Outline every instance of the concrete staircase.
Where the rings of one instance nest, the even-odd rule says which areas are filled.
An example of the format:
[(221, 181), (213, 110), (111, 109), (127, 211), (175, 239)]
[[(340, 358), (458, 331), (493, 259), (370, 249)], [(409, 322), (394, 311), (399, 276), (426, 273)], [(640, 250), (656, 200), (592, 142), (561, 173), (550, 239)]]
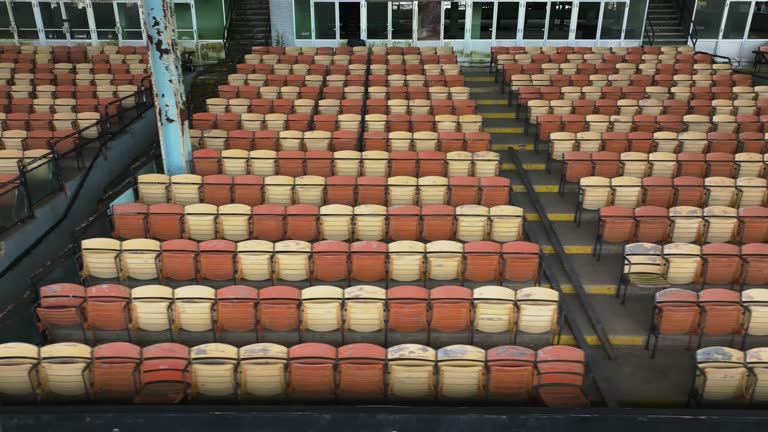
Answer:
[(687, 45), (688, 41), (688, 29), (681, 26), (681, 12), (675, 1), (671, 0), (654, 0), (649, 3), (646, 21), (652, 23), (655, 33), (655, 39), (652, 43), (656, 46), (672, 46)]
[(270, 43), (271, 37), (271, 32), (269, 0), (240, 0), (233, 3), (235, 4), (229, 27), (227, 45), (227, 57), (231, 59), (236, 63), (240, 61), (242, 56), (250, 52), (251, 47), (256, 46), (266, 46)]

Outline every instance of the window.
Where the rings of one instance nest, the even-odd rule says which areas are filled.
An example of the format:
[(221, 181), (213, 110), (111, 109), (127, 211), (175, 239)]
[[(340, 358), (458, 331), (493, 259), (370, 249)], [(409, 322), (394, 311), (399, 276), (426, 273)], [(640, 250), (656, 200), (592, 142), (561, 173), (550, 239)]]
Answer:
[(37, 30), (37, 25), (35, 21), (32, 4), (27, 2), (18, 2), (16, 1), (11, 3), (13, 14), (18, 31), (18, 39), (38, 39), (39, 37)]
[(444, 1), (442, 6), (444, 11), (443, 24), (443, 39), (450, 40), (463, 39), (464, 37), (466, 14), (466, 2), (462, 1)]
[(601, 4), (593, 2), (580, 2), (579, 4), (575, 39), (597, 39), (597, 30)]
[(571, 2), (550, 2), (550, 11), (548, 33), (547, 38), (553, 40), (565, 40), (569, 38), (573, 3)]
[(137, 3), (118, 3), (117, 5), (119, 21), (122, 31), (121, 37), (125, 40), (142, 40), (143, 38), (139, 7)]
[(748, 34), (748, 39), (768, 39), (768, 2), (764, 1), (760, 1), (755, 4), (753, 15)]
[(70, 34), (70, 38), (77, 40), (87, 40), (91, 39), (90, 28), (90, 24), (88, 20), (86, 6), (79, 6), (73, 3), (63, 3), (68, 20), (69, 18)]
[(490, 2), (475, 2), (473, 5), (471, 29), (471, 38), (485, 40), (492, 38), (494, 6), (494, 3)]
[(646, 7), (647, 5), (647, 0), (630, 0), (629, 5), (629, 10), (627, 18), (627, 26), (625, 32), (625, 39), (640, 39), (642, 35), (645, 18)]
[(4, 5), (0, 5), (0, 39), (13, 39), (14, 36), (10, 29), (11, 25), (10, 14), (9, 16), (8, 10)]
[(39, 2), (39, 8), (45, 34), (45, 38), (49, 40), (55, 40), (66, 39), (64, 28), (64, 23), (59, 2)]
[(418, 5), (418, 40), (423, 41), (439, 41), (441, 34), (441, 14), (442, 2), (433, 2), (420, 1)]
[(749, 13), (751, 6), (751, 2), (732, 2), (729, 7), (725, 22), (722, 38), (725, 39), (743, 39), (746, 28), (747, 20), (749, 17)]
[(600, 39), (615, 40), (621, 39), (626, 3), (620, 2), (606, 2), (604, 5), (603, 15)]
[(192, 10), (191, 4), (187, 3), (174, 3), (174, 12), (176, 23), (176, 33), (178, 40), (195, 40), (194, 32)]
[(392, 22), (392, 39), (409, 40), (413, 39), (413, 4), (410, 2), (391, 2)]
[(499, 2), (497, 6), (496, 35), (496, 39), (517, 39), (517, 30), (519, 18), (519, 2)]
[(97, 31), (97, 38), (100, 40), (117, 40), (116, 24), (115, 15), (113, 4), (109, 3), (93, 3), (92, 6), (96, 29)]
[(719, 35), (719, 31), (725, 7), (725, 0), (698, 0), (694, 19), (698, 34), (699, 39), (717, 39)]
[(384, 40), (388, 39), (387, 28), (388, 30), (388, 3), (367, 3), (367, 38), (370, 39)]
[(296, 39), (312, 39), (311, 28), (311, 21), (310, 0), (294, 0), (294, 13), (295, 25)]
[[(194, 11), (196, 19), (197, 29), (197, 38), (200, 40), (221, 40), (224, 33), (224, 9), (221, 1), (217, 0), (194, 0)], [(187, 29), (193, 29), (191, 23)]]
[(547, 9), (547, 3), (543, 2), (526, 2), (525, 7), (524, 28), (523, 39), (544, 39), (544, 35)]
[(331, 2), (323, 2), (314, 4), (315, 35), (315, 39), (336, 39), (336, 4)]

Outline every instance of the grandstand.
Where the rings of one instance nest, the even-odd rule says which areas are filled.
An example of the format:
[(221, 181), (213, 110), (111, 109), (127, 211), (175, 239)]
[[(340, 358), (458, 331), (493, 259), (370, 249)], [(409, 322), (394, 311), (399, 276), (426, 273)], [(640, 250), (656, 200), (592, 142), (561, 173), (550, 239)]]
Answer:
[(764, 6), (755, 1), (712, 4), (632, 0), (612, 2), (233, 0), (221, 2), (151, 0), (118, 2), (29, 0), (0, 6), (0, 99), (0, 279), (5, 287), (0, 297), (0, 400), (40, 427), (50, 421), (29, 410), (76, 404), (86, 413), (100, 405), (149, 420), (148, 404), (200, 418), (208, 404), (254, 410), (232, 422), (263, 420), (265, 429), (300, 412), (380, 428), (391, 423), (360, 417), (376, 412), (409, 430), (412, 421), (441, 424), (459, 415), (441, 407), (488, 418), (461, 425), (498, 429), (500, 419), (526, 421), (530, 408), (546, 415), (552, 427), (574, 427), (574, 417), (590, 412), (598, 428), (618, 411), (623, 422), (657, 409), (685, 428), (688, 416), (710, 415), (712, 425), (739, 425), (738, 408), (762, 419), (768, 336), (768, 86), (761, 74)]

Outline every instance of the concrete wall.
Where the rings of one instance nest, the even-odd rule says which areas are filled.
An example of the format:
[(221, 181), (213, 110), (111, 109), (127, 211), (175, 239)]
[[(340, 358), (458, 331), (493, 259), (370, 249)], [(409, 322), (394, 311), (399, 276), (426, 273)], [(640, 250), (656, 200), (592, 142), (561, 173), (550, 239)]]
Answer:
[(281, 32), (284, 39), (284, 46), (296, 46), (294, 26), (293, 0), (270, 0), (270, 15), (272, 31), (272, 37), (273, 43), (275, 43), (278, 32)]

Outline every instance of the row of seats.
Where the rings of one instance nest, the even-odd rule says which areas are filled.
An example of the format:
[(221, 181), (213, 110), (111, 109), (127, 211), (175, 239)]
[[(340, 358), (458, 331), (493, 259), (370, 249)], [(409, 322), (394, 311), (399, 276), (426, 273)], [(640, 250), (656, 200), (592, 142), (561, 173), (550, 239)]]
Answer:
[(444, 55), (453, 54), (453, 47), (449, 46), (440, 46), (420, 47), (408, 46), (404, 47), (396, 46), (363, 46), (351, 47), (347, 46), (331, 47), (327, 47), (291, 46), (287, 47), (275, 46), (266, 47), (262, 46), (251, 47), (251, 52), (260, 54), (295, 55), (303, 54), (309, 55), (356, 54), (396, 54), (400, 55), (411, 54), (420, 54), (424, 55), (439, 54)]
[(409, 206), (384, 207), (375, 205), (349, 206), (337, 204), (319, 207), (300, 204), (287, 207), (267, 204), (253, 207), (242, 204), (223, 204), (219, 206), (208, 204), (194, 204), (182, 207), (176, 204), (157, 204), (150, 206), (140, 203), (115, 204), (111, 210), (114, 237), (119, 239), (152, 238), (163, 240), (190, 238), (194, 240), (207, 240), (219, 238), (235, 241), (254, 239), (276, 241), (292, 239), (309, 241), (324, 240), (375, 240), (379, 241), (418, 240), (434, 241), (441, 240), (477, 241), (486, 240), (505, 242), (521, 240), (523, 235), (523, 211), (520, 207), (506, 206), (487, 207), (472, 205), (455, 207), (436, 205), (423, 207)]
[[(524, 65), (518, 68), (510, 68), (505, 75), (505, 83), (511, 92), (534, 92), (529, 86), (542, 87), (541, 93), (549, 99), (553, 93), (574, 93), (573, 87), (592, 87), (586, 93), (599, 92), (598, 88), (605, 88), (608, 95), (613, 96), (614, 88), (630, 88), (632, 93), (640, 93), (645, 88), (645, 93), (657, 96), (667, 90), (675, 88), (677, 92), (683, 92), (682, 88), (711, 88), (713, 92), (726, 92), (754, 85), (750, 75), (734, 74), (729, 70), (724, 71), (712, 70), (697, 70), (681, 68), (670, 73), (652, 73), (657, 71), (644, 71), (641, 65), (636, 71), (635, 64), (623, 69), (615, 67), (623, 65), (605, 65), (596, 69), (591, 65), (571, 65), (570, 69), (564, 65)], [(764, 86), (757, 89), (764, 94)]]
[[(64, 111), (55, 113), (40, 112), (28, 113), (12, 113), (4, 116), (0, 116), (0, 132), (4, 143), (9, 143), (13, 140), (24, 140), (34, 131), (48, 131), (79, 130), (87, 128), (97, 123), (101, 119), (101, 115), (97, 111), (87, 112)], [(72, 106), (61, 105), (63, 110), (72, 109)]]
[(695, 114), (707, 116), (722, 115), (749, 116), (762, 116), (768, 114), (768, 99), (758, 100), (732, 100), (726, 99), (700, 100), (693, 104), (672, 99), (665, 100), (651, 99), (628, 99), (572, 100), (568, 99), (542, 100), (537, 99), (528, 101), (527, 117), (530, 123), (537, 124), (538, 116), (548, 114), (566, 115), (570, 114), (587, 115), (593, 114), (635, 116), (641, 114), (658, 116), (666, 114), (679, 115)]
[[(731, 154), (742, 153), (752, 153), (763, 154), (768, 153), (766, 134), (759, 132), (743, 132), (738, 134), (727, 132), (678, 132), (661, 131), (657, 132), (556, 132), (550, 133), (549, 160), (563, 160), (563, 155), (567, 152), (577, 151), (582, 152), (595, 152), (606, 151), (619, 153), (630, 152), (636, 152), (649, 154), (649, 160), (657, 158), (670, 159), (669, 153), (727, 153)], [(659, 153), (652, 158), (650, 154)]]
[(366, 285), (343, 288), (321, 285), (300, 289), (284, 286), (273, 286), (260, 289), (239, 285), (215, 289), (197, 284), (173, 288), (160, 285), (144, 285), (132, 289), (114, 284), (98, 285), (87, 288), (73, 284), (55, 284), (40, 288), (40, 301), (36, 309), (39, 328), (50, 339), (57, 339), (59, 334), (83, 334), (82, 342), (88, 342), (86, 332), (90, 331), (92, 341), (116, 341), (125, 339), (130, 331), (136, 339), (167, 341), (197, 338), (206, 341), (239, 339), (238, 344), (285, 341), (293, 343), (323, 340), (336, 346), (355, 339), (392, 346), (399, 336), (439, 348), (452, 339), (456, 343), (471, 343), (473, 338), (496, 339), (504, 343), (514, 342), (516, 333), (549, 336), (558, 334), (558, 293), (551, 288), (531, 287), (514, 290), (498, 286), (485, 286), (472, 290), (458, 286), (441, 286), (430, 290), (414, 286), (403, 286), (387, 289)]
[(377, 64), (381, 65), (392, 64), (420, 64), (424, 65), (433, 64), (458, 64), (457, 56), (453, 54), (388, 54), (335, 54), (331, 55), (321, 54), (302, 54), (298, 55), (286, 54), (281, 55), (273, 54), (252, 53), (245, 55), (244, 60), (246, 64), (258, 64), (262, 63), (271, 64), (283, 63), (291, 64), (296, 63), (328, 65), (342, 65), (359, 64), (364, 65), (369, 64), (373, 65)]
[(265, 86), (247, 85), (231, 86), (227, 85), (219, 91), (220, 97), (207, 100), (208, 104), (216, 106), (229, 104), (225, 100), (234, 99), (287, 99), (291, 100), (302, 99), (308, 99), (316, 101), (322, 99), (352, 100), (403, 99), (450, 100), (470, 100), (470, 88), (461, 86), (435, 86), (431, 87), (419, 86), (395, 86), (391, 87), (358, 85), (352, 86), (290, 86)]
[(92, 45), (83, 46), (55, 45), (41, 45), (23, 44), (21, 45), (0, 45), (0, 54), (7, 55), (49, 55), (53, 56), (53, 61), (58, 62), (65, 62), (69, 61), (74, 63), (87, 61), (95, 55), (99, 55), (103, 54), (110, 55), (117, 54), (126, 55), (139, 54), (143, 55), (148, 53), (148, 47), (142, 46)]
[(630, 116), (614, 115), (610, 116), (601, 114), (581, 115), (540, 115), (537, 120), (538, 126), (537, 140), (548, 141), (552, 133), (559, 132), (596, 132), (600, 133), (611, 132), (627, 133), (634, 132), (696, 132), (703, 133), (716, 132), (738, 134), (749, 132), (764, 133), (768, 132), (768, 116), (745, 116), (719, 115), (709, 116), (692, 114), (686, 115), (640, 115)]
[(49, 100), (68, 98), (104, 98), (123, 97), (136, 92), (138, 89), (136, 85), (130, 84), (117, 85), (107, 84), (100, 84), (96, 85), (59, 86), (45, 85), (36, 86), (26, 85), (0, 86), (0, 98), (5, 99), (9, 99), (13, 103), (25, 99), (51, 99)]
[(684, 206), (666, 208), (651, 206), (638, 207), (633, 209), (624, 207), (611, 206), (601, 208), (599, 212), (599, 228), (596, 242), (599, 254), (601, 243), (645, 242), (654, 243), (680, 242), (697, 243), (709, 242), (714, 243), (728, 242), (745, 243), (757, 243), (768, 242), (768, 207), (743, 207), (739, 209), (729, 207), (715, 206), (703, 208)]
[(5, 86), (32, 86), (36, 89), (43, 86), (56, 86), (58, 91), (62, 92), (69, 91), (72, 86), (113, 85), (123, 85), (128, 84), (141, 85), (149, 80), (149, 74), (144, 72), (138, 73), (120, 73), (114, 74), (110, 73), (92, 74), (60, 74), (56, 75), (49, 73), (21, 74), (16, 74), (11, 77), (0, 72), (0, 81)]
[(768, 183), (765, 178), (744, 177), (737, 179), (722, 177), (708, 177), (703, 179), (696, 177), (677, 177), (673, 179), (662, 177), (647, 177), (641, 178), (622, 176), (610, 179), (603, 177), (591, 176), (582, 178), (579, 182), (579, 208), (577, 212), (581, 210), (597, 210), (609, 206), (618, 206), (632, 208), (648, 205), (663, 207), (680, 206), (706, 207), (715, 206), (736, 207), (765, 206), (768, 195)]
[(694, 336), (698, 336), (698, 346), (701, 347), (701, 341), (704, 336), (742, 336), (744, 344), (748, 335), (759, 336), (768, 335), (766, 324), (766, 302), (768, 298), (768, 289), (749, 289), (740, 293), (719, 288), (705, 289), (698, 292), (674, 288), (667, 288), (655, 294), (654, 309), (648, 343), (650, 346), (650, 337), (654, 339), (651, 357), (654, 357), (659, 340), (663, 336), (689, 336), (689, 341)]
[[(494, 46), (490, 48), (492, 65), (496, 63), (498, 55), (511, 54), (537, 54), (542, 53), (550, 55), (557, 54), (582, 54), (580, 55), (593, 54), (639, 55), (680, 54), (693, 54), (695, 50), (691, 47), (687, 45), (677, 46), (659, 46), (655, 47), (649, 46), (625, 47), (615, 46), (610, 47), (606, 46), (550, 46), (535, 45), (531, 46)], [(711, 56), (701, 57), (701, 61), (706, 62), (711, 62)]]
[[(307, 143), (303, 137), (297, 144), (284, 137), (280, 143), (282, 148), (295, 148), (295, 150), (257, 150), (249, 151), (237, 149), (220, 150), (208, 148), (194, 151), (192, 161), (194, 174), (203, 175), (225, 174), (230, 176), (249, 174), (264, 176), (283, 175), (295, 177), (313, 175), (325, 177), (338, 176), (380, 176), (384, 177), (407, 176), (419, 177), (434, 176), (454, 177), (459, 176), (472, 176), (480, 178), (498, 176), (500, 169), (500, 155), (495, 152), (481, 152), (477, 153), (425, 151), (420, 152), (404, 151), (387, 152), (379, 151), (358, 152), (354, 150), (336, 151), (302, 151), (301, 148), (311, 147), (313, 143)], [(722, 154), (729, 156), (717, 159), (722, 164), (730, 161), (731, 171), (727, 171), (725, 166), (715, 165), (711, 170), (716, 173), (735, 172), (737, 163), (740, 172), (747, 176), (756, 176), (763, 172), (763, 155), (743, 154), (756, 156), (734, 160), (733, 155)]]
[(464, 76), (459, 74), (445, 74), (440, 73), (427, 75), (422, 71), (411, 71), (407, 74), (397, 74), (388, 70), (383, 73), (377, 73), (365, 74), (365, 70), (358, 74), (336, 74), (329, 70), (327, 74), (297, 74), (261, 73), (262, 71), (229, 75), (227, 86), (242, 86), (247, 85), (256, 87), (271, 86), (287, 86), (332, 87), (363, 86), (386, 86), (435, 87), (439, 86), (456, 87), (464, 86)]
[[(318, 76), (337, 75), (347, 76), (347, 80), (365, 80), (366, 75), (409, 74), (417, 74), (431, 76), (457, 76), (462, 74), (461, 65), (448, 63), (442, 64), (436, 63), (394, 64), (376, 64), (354, 63), (350, 64), (338, 63), (333, 64), (305, 63), (279, 63), (242, 63), (236, 65), (236, 73), (234, 79), (238, 81), (244, 79), (243, 75), (257, 74), (262, 75), (314, 75)], [(234, 76), (228, 75), (228, 80)]]
[(32, 70), (28, 71), (24, 62), (13, 63), (5, 62), (0, 57), (0, 71), (13, 74), (26, 73), (51, 73), (55, 75), (64, 74), (88, 74), (111, 73), (112, 70), (131, 71), (130, 73), (148, 73), (149, 69), (148, 61), (141, 56), (137, 55), (125, 56), (116, 55), (105, 62), (90, 62), (72, 63), (66, 62), (52, 63), (48, 62), (35, 64)]
[[(233, 149), (252, 151), (257, 150), (281, 151), (286, 150), (315, 151), (347, 151), (360, 149), (360, 136), (357, 131), (347, 130), (326, 131), (320, 130), (301, 131), (291, 130), (276, 131), (272, 130), (260, 130), (190, 129), (190, 139), (195, 148), (220, 150)], [(490, 149), (490, 134), (483, 132), (438, 132), (425, 131), (412, 133), (403, 131), (393, 132), (372, 131), (362, 133), (362, 151), (438, 151), (444, 153), (463, 151), (471, 153), (485, 152)], [(227, 118), (221, 114), (216, 116), (217, 126), (226, 126)], [(195, 125), (206, 126), (204, 122), (198, 121)], [(245, 119), (241, 121), (247, 122), (248, 114)]]
[(466, 243), (444, 240), (427, 243), (407, 240), (385, 243), (375, 241), (345, 242), (331, 240), (315, 243), (297, 240), (274, 242), (262, 240), (249, 240), (238, 242), (217, 239), (200, 242), (183, 239), (161, 242), (150, 239), (136, 239), (121, 241), (109, 238), (94, 238), (81, 241), (83, 278), (153, 280), (273, 281), (309, 281), (338, 282), (346, 280), (408, 282), (434, 280), (455, 280), (475, 282), (538, 282), (540, 249), (538, 245), (526, 242), (507, 242), (475, 241)]
[(685, 176), (704, 178), (709, 177), (726, 177), (730, 178), (753, 177), (764, 177), (768, 163), (768, 156), (755, 153), (740, 153), (734, 154), (719, 152), (702, 153), (694, 152), (682, 152), (677, 154), (666, 152), (654, 152), (649, 154), (638, 152), (627, 152), (619, 153), (606, 151), (590, 152), (564, 152), (563, 159), (564, 166), (561, 181), (561, 186), (566, 182), (577, 182), (582, 178), (590, 176), (599, 176), (609, 178), (624, 176), (641, 178), (652, 176), (670, 178)]
[[(675, 100), (687, 102), (698, 101), (708, 101), (719, 100), (744, 100), (758, 101), (768, 99), (768, 93), (764, 92), (767, 86), (757, 87), (742, 86), (738, 87), (689, 87), (679, 86), (670, 88), (658, 86), (645, 87), (639, 86), (587, 86), (581, 87), (573, 86), (563, 87), (526, 85), (521, 87), (511, 100), (525, 106), (531, 100), (546, 100), (550, 101), (563, 100), (573, 100), (574, 107), (579, 100), (591, 100), (596, 102), (604, 99), (617, 101), (625, 99), (644, 100), (659, 100), (662, 104), (667, 100)], [(589, 104), (589, 102), (578, 102), (580, 105)], [(696, 102), (701, 105), (707, 102)], [(609, 101), (603, 104), (611, 104)]]
[(546, 75), (551, 76), (556, 85), (573, 80), (574, 85), (584, 82), (586, 76), (597, 74), (602, 75), (620, 75), (617, 80), (625, 80), (631, 77), (638, 82), (649, 83), (658, 80), (665, 82), (669, 80), (669, 76), (684, 75), (710, 75), (712, 79), (728, 81), (728, 77), (744, 85), (749, 85), (752, 81), (751, 75), (735, 72), (730, 64), (694, 63), (658, 63), (658, 58), (651, 57), (638, 62), (635, 56), (632, 61), (623, 61), (619, 58), (609, 62), (596, 63), (590, 62), (575, 63), (571, 62), (559, 62), (562, 58), (553, 59), (544, 57), (537, 62), (521, 63), (509, 63), (501, 65), (504, 84), (510, 84), (515, 75)]
[[(51, 114), (83, 113), (92, 112), (108, 112), (114, 115), (118, 113), (120, 107), (130, 108), (136, 105), (139, 96), (137, 87), (131, 85), (126, 87), (125, 91), (118, 91), (104, 98), (84, 98), (76, 99), (72, 98), (52, 99), (47, 98), (39, 99), (0, 99), (0, 116), (6, 120), (10, 114), (18, 114), (22, 117), (36, 113)], [(130, 87), (133, 91), (128, 91), (127, 87)]]
[[(217, 202), (227, 196), (233, 196), (234, 202), (248, 205), (269, 204), (287, 205), (306, 204), (321, 206), (327, 204), (340, 204), (353, 205), (372, 204), (392, 206), (397, 205), (420, 205), (445, 204), (453, 206), (477, 204), (489, 207), (509, 204), (511, 184), (509, 179), (502, 177), (439, 177), (435, 176), (418, 178), (406, 176), (390, 177), (365, 177), (335, 176), (326, 178), (317, 176), (290, 177), (286, 176), (270, 176), (264, 177), (252, 175), (208, 177), (207, 183), (202, 176), (189, 174), (170, 176), (162, 174), (146, 174), (138, 176), (139, 201), (146, 204), (173, 203), (184, 205), (203, 202), (206, 193), (215, 193)], [(735, 196), (735, 187), (731, 185), (732, 192)]]
[(723, 243), (710, 243), (702, 246), (688, 243), (670, 243), (662, 246), (650, 243), (632, 243), (624, 247), (624, 266), (617, 293), (623, 290), (625, 296), (629, 286), (645, 289), (656, 289), (667, 288), (671, 285), (693, 285), (697, 286), (714, 285), (734, 287), (738, 285), (742, 290), (745, 285), (765, 285), (768, 281), (768, 243), (749, 243), (741, 246)]
[(763, 405), (768, 398), (768, 388), (766, 384), (768, 349), (764, 348), (754, 348), (746, 351), (742, 351), (726, 347), (715, 346), (699, 349), (696, 353), (696, 370), (692, 386), (692, 393), (689, 397), (698, 405), (716, 405), (721, 406), (725, 404), (742, 405)]
[(437, 350), (418, 344), (403, 344), (386, 349), (372, 344), (350, 344), (337, 348), (319, 343), (305, 343), (289, 347), (268, 343), (252, 344), (241, 348), (219, 343), (198, 345), (191, 348), (175, 343), (159, 343), (142, 348), (128, 343), (109, 343), (92, 348), (76, 343), (61, 343), (39, 347), (23, 343), (0, 344), (1, 365), (0, 372), (8, 380), (0, 385), (0, 391), (10, 400), (55, 400), (59, 398), (101, 401), (132, 401), (136, 403), (157, 404), (179, 403), (185, 400), (270, 400), (327, 401), (331, 400), (454, 401), (538, 402), (548, 406), (575, 408), (589, 406), (583, 387), (586, 373), (584, 352), (574, 347), (553, 346), (534, 351), (527, 348), (507, 345), (485, 350), (467, 345), (453, 345)]

